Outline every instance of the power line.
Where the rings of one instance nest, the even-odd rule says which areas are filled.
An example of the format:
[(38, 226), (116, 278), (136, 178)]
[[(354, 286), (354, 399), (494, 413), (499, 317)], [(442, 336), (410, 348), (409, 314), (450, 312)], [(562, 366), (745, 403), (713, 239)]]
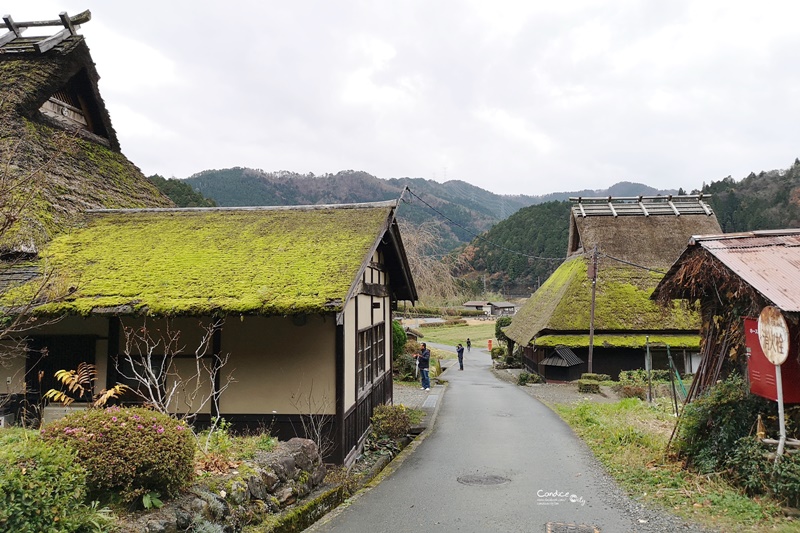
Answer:
[(481, 240), (495, 247), (505, 251), (531, 259), (549, 261), (564, 261), (567, 257), (545, 257), (532, 255), (505, 247), (482, 236), (465, 227), (438, 210), (412, 191), (407, 185), (401, 194), (400, 199), (406, 203), (411, 203), (403, 198), (406, 192), (417, 199), (438, 215), (476, 238)]
[[(550, 261), (564, 261), (568, 257), (560, 257), (556, 258), (531, 255), (526, 253), (511, 249), (487, 239), (465, 227), (438, 210), (412, 191), (407, 185), (401, 194), (401, 200), (408, 204), (412, 203), (403, 198), (406, 192), (413, 196), (430, 209), (441, 217), (478, 239), (507, 252), (526, 257), (530, 259)], [(666, 272), (638, 264), (609, 255), (601, 252), (600, 255), (611, 260), (626, 264), (633, 267), (661, 274), (666, 274)]]
[(662, 274), (666, 274), (666, 272), (641, 265), (628, 261), (608, 255), (609, 254), (600, 253), (602, 256), (612, 260), (632, 266), (638, 268), (657, 273)]

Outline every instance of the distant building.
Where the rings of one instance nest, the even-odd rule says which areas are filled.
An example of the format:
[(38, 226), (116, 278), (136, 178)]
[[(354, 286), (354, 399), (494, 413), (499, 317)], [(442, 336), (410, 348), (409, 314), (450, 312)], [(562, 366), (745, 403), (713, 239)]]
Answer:
[(486, 301), (468, 301), (461, 306), (471, 308), (479, 311), (483, 311), (486, 315), (500, 316), (501, 315), (514, 315), (516, 311), (516, 307), (513, 303), (500, 301), (496, 302)]

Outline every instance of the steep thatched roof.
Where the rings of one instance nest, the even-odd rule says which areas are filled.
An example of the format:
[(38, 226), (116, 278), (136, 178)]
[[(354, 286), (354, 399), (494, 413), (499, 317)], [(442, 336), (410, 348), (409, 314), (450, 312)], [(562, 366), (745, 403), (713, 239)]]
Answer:
[[(288, 208), (221, 208), (109, 211), (88, 213), (84, 226), (56, 238), (41, 250), (42, 264), (51, 270), (59, 287), (70, 287), (68, 298), (39, 306), (36, 313), (47, 315), (103, 313), (169, 315), (330, 313), (339, 311), (359, 288), (361, 277), (376, 250), (382, 250), (395, 299), (416, 300), (416, 292), (394, 218), (395, 202), (341, 206), (304, 206)], [(6, 305), (29, 299), (24, 286), (7, 294)]]
[(0, 187), (4, 197), (3, 214), (14, 217), (13, 227), (0, 236), (0, 253), (19, 250), (33, 252), (54, 235), (70, 225), (78, 213), (93, 208), (170, 207), (173, 203), (148, 182), (140, 170), (120, 153), (119, 143), (97, 86), (98, 75), (83, 36), (72, 35), (42, 54), (31, 45), (36, 39), (21, 36), (0, 47)]
[[(667, 270), (681, 253), (692, 235), (719, 233), (721, 229), (715, 215), (708, 209), (709, 214), (699, 207), (691, 210), (686, 208), (679, 216), (670, 211), (656, 211), (657, 206), (663, 206), (667, 197), (657, 198), (640, 201), (645, 209), (649, 209), (648, 213), (624, 211), (634, 205), (638, 206), (640, 202), (624, 201), (612, 201), (611, 206), (618, 215), (614, 216), (611, 211), (583, 215), (578, 205), (572, 207), (570, 219), (569, 255), (590, 252), (596, 244), (601, 253), (658, 270)], [(675, 196), (677, 205), (690, 204), (689, 201), (678, 202)], [(695, 204), (703, 200), (695, 199)]]
[[(628, 211), (623, 215), (613, 215), (627, 208), (629, 203), (615, 204), (618, 208), (586, 214), (576, 206), (571, 211), (569, 252), (570, 256), (532, 296), (518, 312), (504, 333), (518, 344), (528, 344), (535, 338), (542, 338), (543, 345), (554, 346), (560, 344), (573, 347), (588, 346), (591, 302), (591, 282), (587, 272), (592, 257), (588, 253), (596, 244), (600, 253), (596, 290), (595, 335), (603, 335), (609, 346), (632, 347), (644, 344), (646, 335), (678, 335), (683, 337), (700, 329), (697, 314), (679, 307), (663, 308), (651, 301), (650, 296), (665, 271), (680, 254), (691, 235), (711, 231), (719, 232), (719, 225), (714, 216), (703, 211), (675, 214), (671, 211), (653, 209), (647, 214)], [(687, 339), (675, 337), (675, 341), (686, 347)], [(569, 336), (565, 342), (559, 336)]]

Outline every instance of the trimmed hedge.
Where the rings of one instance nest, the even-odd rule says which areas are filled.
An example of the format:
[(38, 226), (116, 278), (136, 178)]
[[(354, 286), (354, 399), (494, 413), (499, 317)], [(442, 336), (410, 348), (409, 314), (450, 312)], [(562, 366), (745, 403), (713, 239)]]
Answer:
[(584, 393), (600, 394), (600, 385), (598, 381), (592, 380), (582, 379), (578, 379), (578, 391)]
[(584, 373), (581, 375), (581, 379), (596, 381), (600, 382), (605, 381), (610, 381), (611, 379), (610, 375), (604, 374), (588, 373)]

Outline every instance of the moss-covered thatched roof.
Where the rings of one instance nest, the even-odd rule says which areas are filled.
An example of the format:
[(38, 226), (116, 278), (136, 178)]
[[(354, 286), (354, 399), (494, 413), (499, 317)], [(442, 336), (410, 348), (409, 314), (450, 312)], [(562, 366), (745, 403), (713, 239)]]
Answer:
[[(42, 264), (53, 271), (60, 287), (72, 287), (72, 292), (66, 299), (41, 305), (36, 313), (49, 315), (97, 313), (171, 315), (245, 314), (276, 315), (340, 311), (357, 288), (360, 276), (379, 247), (386, 253), (390, 282), (397, 299), (417, 299), (394, 219), (395, 202), (344, 206), (304, 206), (295, 208), (183, 209), (97, 212), (88, 214), (84, 226), (54, 239), (41, 251)], [(20, 291), (10, 291), (9, 298), (26, 296)]]
[[(683, 204), (699, 203), (697, 208), (681, 209), (678, 217), (662, 197), (634, 203), (636, 210), (628, 209), (629, 204), (615, 204), (616, 212), (624, 215), (614, 216), (615, 209), (607, 208), (582, 211), (579, 205), (573, 207), (570, 214), (569, 257), (531, 297), (515, 316), (504, 333), (515, 342), (525, 345), (544, 336), (566, 336), (564, 342), (554, 339), (544, 341), (549, 345), (588, 346), (588, 332), (590, 328), (591, 282), (587, 274), (593, 248), (597, 246), (599, 254), (594, 325), (596, 335), (615, 335), (613, 344), (608, 336), (609, 346), (619, 342), (626, 346), (631, 343), (644, 345), (644, 335), (693, 335), (700, 327), (698, 314), (679, 306), (660, 307), (650, 300), (650, 296), (665, 272), (681, 253), (692, 235), (721, 232), (714, 213), (701, 205), (696, 197), (673, 197), (674, 201)], [(646, 215), (643, 209), (650, 205), (651, 211)], [(632, 336), (627, 341), (618, 336)]]
[[(594, 347), (639, 349), (644, 348), (648, 342), (654, 346), (667, 345), (674, 349), (685, 349), (700, 350), (700, 335), (681, 335), (659, 334), (654, 335), (636, 334), (596, 334), (593, 339)], [(561, 335), (555, 334), (542, 336), (535, 339), (536, 346), (547, 347), (565, 346), (571, 348), (586, 348), (589, 343), (589, 334), (577, 335)]]
[[(4, 213), (12, 211), (16, 219), (11, 229), (0, 236), (0, 252), (19, 251), (35, 252), (47, 240), (70, 225), (83, 210), (95, 208), (171, 207), (173, 203), (150, 184), (140, 170), (122, 155), (110, 118), (97, 88), (98, 76), (83, 37), (76, 34), (45, 53), (22, 52), (0, 53), (0, 186), (6, 193)], [(43, 113), (40, 108), (49, 98), (67, 87), (80, 97), (84, 112), (91, 126), (89, 130), (72, 127)]]
[[(600, 259), (598, 271), (594, 327), (596, 335), (605, 334), (634, 333), (644, 341), (644, 334), (695, 331), (699, 329), (699, 320), (696, 314), (677, 306), (671, 309), (663, 308), (648, 298), (662, 276), (658, 273), (641, 269), (606, 259)], [(587, 267), (591, 257), (577, 256), (566, 260), (532, 296), (513, 318), (512, 324), (504, 330), (508, 337), (521, 344), (527, 344), (535, 337), (547, 335), (565, 335), (586, 340), (582, 346), (587, 346), (590, 321), (591, 297), (591, 281), (587, 274)], [(554, 341), (552, 345), (563, 344), (575, 347), (581, 344)]]

